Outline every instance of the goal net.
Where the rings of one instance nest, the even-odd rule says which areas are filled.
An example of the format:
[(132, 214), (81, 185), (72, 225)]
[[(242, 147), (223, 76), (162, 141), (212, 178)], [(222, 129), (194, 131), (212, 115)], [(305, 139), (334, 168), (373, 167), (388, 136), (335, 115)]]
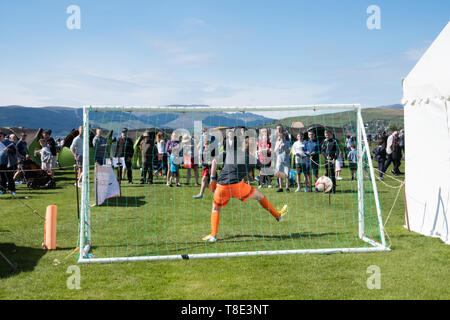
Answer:
[[(319, 105), (314, 106), (224, 107), (194, 106), (142, 107), (85, 106), (83, 129), (83, 179), (81, 189), (79, 232), (80, 263), (231, 257), (256, 255), (366, 252), (387, 251), (379, 201), (372, 162), (370, 142), (367, 138), (359, 105)], [(235, 177), (250, 187), (247, 195), (230, 194), (230, 201), (222, 203), (218, 221), (211, 219), (215, 197), (206, 187), (202, 194), (201, 183), (209, 183), (212, 163), (216, 163), (218, 177), (231, 154), (241, 154), (245, 155), (243, 164), (246, 169)], [(260, 192), (278, 212), (286, 204), (288, 213), (280, 223), (255, 197)], [(316, 180), (325, 175), (334, 183), (329, 192), (318, 192), (315, 187)], [(202, 240), (211, 231), (213, 223), (219, 226), (214, 242)], [(286, 173), (286, 179), (278, 179), (279, 172)]]

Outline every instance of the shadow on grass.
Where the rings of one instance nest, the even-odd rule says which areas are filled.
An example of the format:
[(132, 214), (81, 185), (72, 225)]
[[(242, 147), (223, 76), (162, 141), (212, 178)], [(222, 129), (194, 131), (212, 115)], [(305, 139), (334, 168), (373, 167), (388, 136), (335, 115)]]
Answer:
[[(308, 232), (304, 233), (296, 233), (284, 235), (262, 235), (258, 234), (248, 235), (236, 235), (223, 238), (218, 240), (217, 244), (230, 244), (243, 243), (257, 241), (262, 244), (264, 241), (289, 240), (301, 239), (304, 241), (308, 241), (314, 238), (329, 237), (339, 235), (336, 233), (313, 233)], [(169, 255), (185, 254), (191, 250), (190, 254), (196, 253), (193, 249), (205, 248), (205, 246), (211, 247), (212, 245), (202, 240), (186, 242), (182, 241), (178, 242), (174, 242), (162, 241), (157, 244), (160, 246), (164, 246), (166, 248), (156, 251), (154, 249), (142, 251), (143, 255), (154, 256), (157, 255)], [(141, 243), (143, 244), (121, 245), (109, 245), (93, 246), (92, 249), (94, 250), (102, 248), (129, 248), (128, 253), (138, 256), (142, 254), (136, 252), (132, 253), (134, 248), (150, 248), (155, 243)]]
[(46, 252), (45, 250), (41, 249), (26, 247), (17, 246), (12, 243), (2, 243), (0, 246), (0, 251), (9, 261), (11, 263), (17, 267), (14, 271), (7, 261), (0, 255), (0, 279), (8, 278), (19, 274), (22, 272), (26, 272), (33, 271), (36, 266), (41, 258)]
[(136, 196), (138, 197), (130, 196), (120, 196), (122, 197), (118, 197), (110, 199), (109, 199), (103, 203), (100, 207), (139, 207), (147, 204), (147, 202), (142, 200), (146, 198), (145, 196)]
[(252, 238), (276, 240), (302, 239), (318, 238), (327, 236), (334, 236), (338, 234), (334, 233), (325, 233), (317, 234), (308, 232), (306, 233), (295, 233), (288, 235), (236, 235), (228, 237), (223, 238), (224, 241), (231, 240), (234, 242), (237, 242), (232, 239), (247, 238)]
[(58, 182), (67, 181), (71, 181), (73, 185), (76, 181), (76, 180), (75, 176), (69, 176), (65, 175), (59, 176), (60, 175), (55, 175), (55, 180), (58, 184)]
[[(356, 190), (347, 190), (349, 189), (342, 190), (338, 188), (337, 187), (336, 194), (334, 195), (345, 194), (356, 194), (359, 192)], [(388, 191), (382, 191), (378, 190), (378, 194), (388, 193), (386, 192)], [(328, 196), (328, 193), (327, 194)], [(332, 195), (333, 197), (333, 194)]]

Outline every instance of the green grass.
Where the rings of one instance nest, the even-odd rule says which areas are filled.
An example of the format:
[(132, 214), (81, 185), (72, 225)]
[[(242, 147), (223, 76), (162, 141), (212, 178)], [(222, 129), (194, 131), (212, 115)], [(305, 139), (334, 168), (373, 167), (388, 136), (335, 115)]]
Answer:
[[(113, 257), (148, 256), (193, 254), (280, 250), (358, 247), (366, 247), (371, 246), (358, 239), (358, 226), (356, 182), (342, 181), (339, 191), (332, 199), (330, 206), (327, 195), (283, 193), (278, 195), (273, 188), (263, 191), (278, 209), (287, 203), (289, 207), (289, 223), (276, 223), (275, 219), (254, 200), (243, 203), (235, 199), (231, 200), (221, 215), (219, 242), (212, 245), (201, 241), (202, 237), (210, 232), (210, 211), (213, 195), (207, 191), (203, 200), (193, 200), (192, 197), (199, 189), (194, 187), (166, 188), (159, 179), (159, 184), (151, 185), (123, 185), (121, 198), (108, 201), (105, 205), (91, 209), (91, 224), (94, 256), (102, 258)], [(377, 225), (374, 203), (370, 203), (371, 197), (367, 194), (366, 222), (369, 227), (366, 233), (380, 241)]]
[[(77, 243), (78, 230), (75, 194), (71, 172), (58, 172), (58, 190), (29, 190), (20, 185), (17, 193), (22, 203), (9, 195), (0, 197), (0, 250), (20, 267), (12, 274), (7, 264), (0, 258), (0, 299), (450, 299), (449, 247), (440, 241), (409, 232), (404, 227), (404, 197), (399, 197), (386, 226), (391, 242), (391, 252), (358, 254), (267, 256), (214, 259), (81, 265), (81, 290), (69, 290), (65, 284), (70, 274), (66, 273), (68, 267), (76, 264), (77, 253), (74, 249)], [(243, 204), (233, 199), (221, 215), (220, 240), (217, 244), (206, 245), (198, 239), (209, 232), (209, 214), (211, 207), (211, 195), (207, 194), (203, 200), (191, 200), (199, 189), (192, 186), (169, 189), (163, 185), (145, 186), (124, 184), (122, 200), (97, 208), (92, 208), (93, 252), (96, 257), (217, 252), (269, 249), (317, 248), (335, 246), (366, 246), (357, 239), (356, 186), (349, 179), (348, 168), (343, 168), (345, 180), (338, 187), (338, 194), (332, 200), (337, 210), (330, 208), (327, 195), (319, 194), (276, 194), (273, 189), (263, 189), (264, 194), (278, 207), (285, 203), (290, 205), (289, 220), (280, 225), (254, 201)], [(42, 249), (44, 221), (35, 215), (22, 202), (37, 210), (44, 217), (46, 205), (54, 204), (58, 206), (58, 237), (59, 250), (47, 251)], [(392, 206), (397, 190), (378, 183), (384, 220)], [(369, 276), (366, 271), (372, 264), (381, 268), (381, 290), (369, 290), (365, 284)], [(368, 223), (376, 239), (377, 229), (373, 217), (373, 199), (367, 197)], [(387, 178), (385, 182), (393, 186), (399, 183)], [(61, 263), (53, 265), (56, 258)]]

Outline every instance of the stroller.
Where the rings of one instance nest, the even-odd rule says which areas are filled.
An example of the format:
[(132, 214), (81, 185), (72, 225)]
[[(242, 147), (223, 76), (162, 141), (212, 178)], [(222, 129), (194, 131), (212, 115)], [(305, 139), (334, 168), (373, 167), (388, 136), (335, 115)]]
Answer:
[(42, 187), (45, 188), (52, 189), (56, 187), (55, 179), (49, 174), (45, 171), (40, 168), (35, 162), (29, 159), (23, 161), (23, 167), (21, 171), (25, 181), (28, 188), (34, 189), (38, 189)]

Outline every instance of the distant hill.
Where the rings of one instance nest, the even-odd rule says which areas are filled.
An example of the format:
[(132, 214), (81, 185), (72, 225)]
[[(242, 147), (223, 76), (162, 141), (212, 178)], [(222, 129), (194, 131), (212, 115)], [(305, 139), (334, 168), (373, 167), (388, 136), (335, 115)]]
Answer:
[[(287, 127), (291, 126), (293, 122), (301, 121), (305, 127), (306, 127), (316, 124), (332, 127), (339, 127), (344, 129), (345, 131), (355, 133), (356, 129), (356, 115), (354, 111), (347, 111), (343, 112), (324, 114), (316, 116), (310, 116), (292, 117), (284, 119), (281, 121), (276, 121), (265, 125), (269, 127), (275, 127), (276, 124), (280, 123)], [(395, 124), (398, 127), (402, 128), (404, 124), (404, 113), (403, 108), (367, 108), (361, 110), (362, 117), (365, 124), (366, 129), (368, 133), (378, 133), (384, 130), (388, 130), (388, 128), (391, 124)]]
[(50, 107), (34, 108), (19, 106), (5, 106), (0, 108), (0, 127), (16, 127), (52, 129), (55, 135), (65, 136), (71, 129), (78, 127), (82, 122), (82, 110), (73, 108), (61, 107)]
[(403, 105), (401, 104), (394, 104), (392, 105), (380, 106), (376, 108), (389, 109), (403, 109)]
[[(153, 127), (169, 129), (184, 128), (192, 131), (195, 121), (201, 121), (203, 125), (208, 127), (233, 126), (255, 126), (275, 121), (272, 119), (250, 113), (226, 113), (222, 112), (208, 113), (186, 113), (182, 114), (168, 113), (154, 113), (150, 114), (146, 113), (116, 112), (92, 112), (90, 115), (90, 120), (93, 126), (99, 126), (108, 129), (112, 129), (118, 132), (122, 127), (133, 128), (148, 128)], [(83, 121), (82, 108), (54, 107), (42, 107), (2, 106), (0, 114), (0, 127), (18, 127), (51, 129), (53, 132), (53, 136), (59, 136), (63, 137), (68, 134), (71, 130), (82, 124)]]

